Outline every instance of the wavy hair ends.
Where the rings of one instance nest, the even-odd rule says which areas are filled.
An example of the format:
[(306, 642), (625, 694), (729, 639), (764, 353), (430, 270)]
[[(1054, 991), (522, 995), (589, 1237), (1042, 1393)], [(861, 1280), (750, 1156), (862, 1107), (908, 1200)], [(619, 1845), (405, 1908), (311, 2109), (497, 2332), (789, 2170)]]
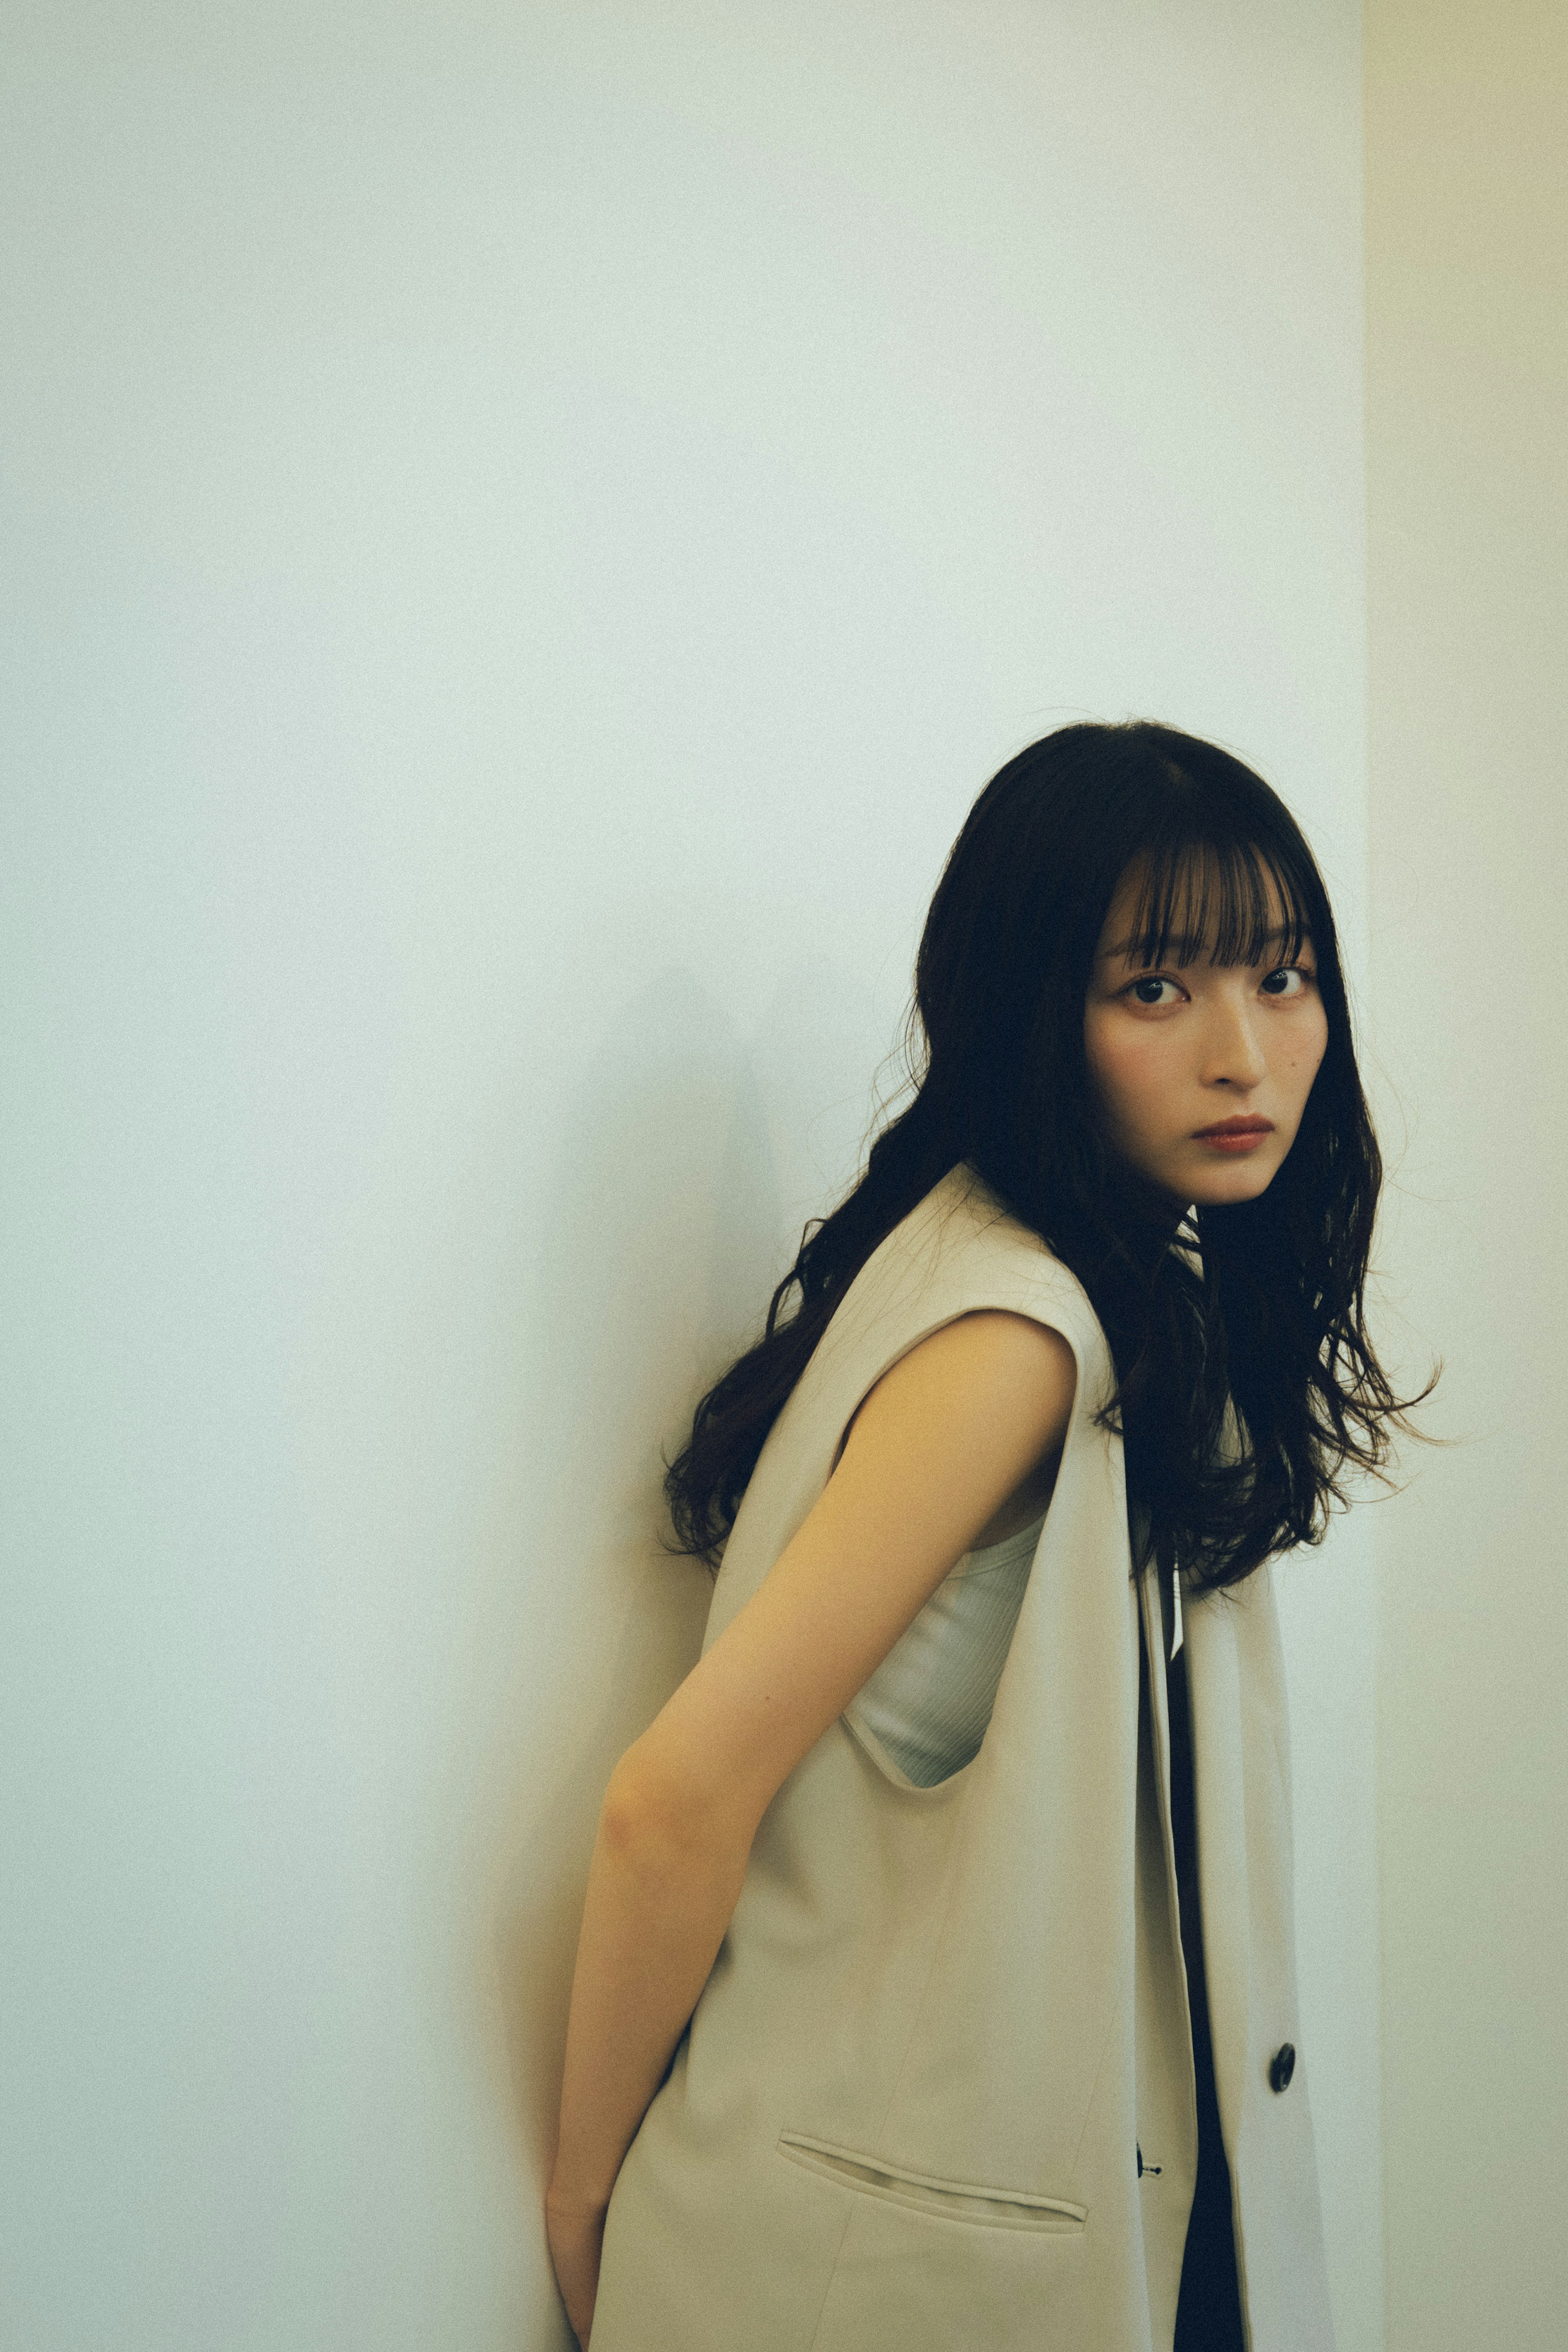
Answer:
[[(1390, 1432), (1437, 1384), (1396, 1399), (1364, 1327), (1364, 1294), (1383, 1166), (1358, 1071), (1333, 913), (1316, 862), (1291, 813), (1261, 777), (1219, 747), (1150, 721), (1065, 726), (1009, 760), (979, 794), (946, 862), (919, 944), (911, 1024), (913, 1098), (874, 1135), (861, 1178), (832, 1213), (808, 1224), (794, 1263), (772, 1295), (761, 1336), (706, 1393), (664, 1483), (677, 1549), (715, 1566), (768, 1433), (850, 1285), (878, 1244), (956, 1164), (968, 1162), (1009, 1213), (1037, 1234), (1082, 1282), (1111, 1348), (1117, 1386), (1096, 1419), (1123, 1436), (1128, 1507), (1141, 1526), (1140, 1557), (1181, 1566), (1203, 1590), (1236, 1584), (1277, 1553), (1322, 1541), (1346, 1464), (1384, 1477)], [(1254, 962), (1277, 947), (1283, 961), (1311, 935), (1329, 1039), (1293, 1145), (1271, 1183), (1253, 1201), (1196, 1209), (1175, 1233), (1168, 1202), (1103, 1141), (1084, 1052), (1083, 1011), (1095, 950), (1117, 884), (1131, 871), (1142, 881), (1131, 937), (1143, 964), (1196, 953), (1212, 929), (1215, 963)], [(1240, 1451), (1221, 1445), (1229, 1404)], [(1277, 897), (1289, 934), (1276, 942)]]

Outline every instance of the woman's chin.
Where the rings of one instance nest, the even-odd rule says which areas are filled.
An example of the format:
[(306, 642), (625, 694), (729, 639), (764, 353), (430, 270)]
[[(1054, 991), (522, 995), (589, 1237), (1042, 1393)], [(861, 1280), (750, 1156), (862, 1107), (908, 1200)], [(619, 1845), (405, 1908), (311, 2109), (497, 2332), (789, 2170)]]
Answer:
[(1277, 1170), (1272, 1162), (1262, 1165), (1242, 1163), (1206, 1171), (1184, 1180), (1190, 1197), (1198, 1207), (1226, 1205), (1259, 1197), (1267, 1188)]

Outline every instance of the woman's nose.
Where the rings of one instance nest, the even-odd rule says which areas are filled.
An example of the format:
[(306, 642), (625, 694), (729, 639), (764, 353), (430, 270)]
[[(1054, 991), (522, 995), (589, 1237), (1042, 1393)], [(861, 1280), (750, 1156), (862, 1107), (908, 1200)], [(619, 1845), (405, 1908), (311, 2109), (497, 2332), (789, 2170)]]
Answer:
[(1206, 1040), (1206, 1076), (1214, 1081), (1226, 1076), (1238, 1084), (1255, 1084), (1266, 1074), (1267, 1065), (1256, 1015), (1244, 1006), (1221, 1003), (1213, 1010)]

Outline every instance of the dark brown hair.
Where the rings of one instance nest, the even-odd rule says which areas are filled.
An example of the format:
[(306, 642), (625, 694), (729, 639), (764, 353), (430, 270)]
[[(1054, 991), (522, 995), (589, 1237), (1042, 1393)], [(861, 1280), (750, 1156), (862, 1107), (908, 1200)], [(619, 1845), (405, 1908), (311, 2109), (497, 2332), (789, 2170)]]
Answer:
[[(1322, 1540), (1346, 1460), (1382, 1476), (1390, 1423), (1431, 1393), (1396, 1401), (1372, 1349), (1363, 1301), (1383, 1166), (1358, 1073), (1332, 908), (1301, 828), (1271, 787), (1229, 752), (1167, 727), (1140, 722), (1066, 726), (1011, 759), (980, 793), (952, 850), (932, 903), (918, 953), (911, 1027), (914, 1097), (873, 1141), (863, 1175), (836, 1210), (807, 1225), (795, 1263), (773, 1294), (762, 1336), (706, 1394), (665, 1483), (678, 1547), (714, 1566), (768, 1433), (850, 1284), (876, 1246), (952, 1168), (967, 1162), (1012, 1215), (1038, 1234), (1082, 1284), (1108, 1340), (1119, 1385), (1096, 1419), (1124, 1435), (1128, 1508), (1145, 1514), (1149, 1546), (1208, 1588), (1237, 1583), (1275, 1553)], [(1145, 882), (1134, 926), (1144, 965), (1199, 952), (1218, 899), (1213, 962), (1290, 961), (1311, 934), (1328, 1040), (1292, 1149), (1257, 1199), (1193, 1211), (1179, 1228), (1166, 1198), (1103, 1140), (1083, 1046), (1083, 1009), (1100, 931), (1120, 880), (1136, 863)], [(1270, 879), (1282, 898), (1292, 934), (1283, 950), (1267, 949)], [(1240, 1457), (1219, 1457), (1227, 1400), (1234, 1404)]]

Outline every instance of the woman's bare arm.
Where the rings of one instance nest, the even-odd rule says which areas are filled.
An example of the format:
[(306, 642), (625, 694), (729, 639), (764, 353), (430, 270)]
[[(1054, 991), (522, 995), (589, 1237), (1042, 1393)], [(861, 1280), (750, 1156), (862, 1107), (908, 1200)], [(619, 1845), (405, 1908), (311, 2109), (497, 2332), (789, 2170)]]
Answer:
[[(1075, 1388), (1075, 1360), (1061, 1336), (1021, 1315), (985, 1310), (946, 1325), (893, 1366), (863, 1402), (824, 1492), (763, 1583), (617, 1766), (605, 1796), (591, 1869), (571, 1999), (558, 2149), (549, 2196), (557, 2272), (597, 2273), (598, 2231), (617, 2171), (712, 1968), (738, 1895), (758, 1822), (784, 1780), (852, 1700), (956, 1560), (1065, 1437)], [(580, 2336), (591, 2315), (592, 2279), (560, 2279)]]

